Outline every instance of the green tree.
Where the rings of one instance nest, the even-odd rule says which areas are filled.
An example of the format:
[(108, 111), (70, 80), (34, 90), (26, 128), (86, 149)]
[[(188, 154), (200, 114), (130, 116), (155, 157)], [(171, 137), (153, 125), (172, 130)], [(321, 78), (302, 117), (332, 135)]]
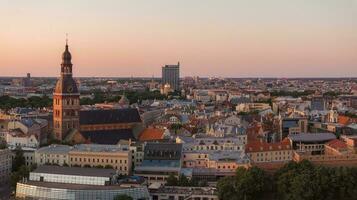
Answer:
[(23, 155), (23, 150), (19, 147), (18, 146), (15, 150), (15, 156), (12, 163), (12, 172), (18, 171), (18, 170), (21, 166), (25, 165), (25, 159)]
[(7, 144), (5, 140), (2, 138), (0, 138), (0, 149), (6, 149), (7, 148)]
[(217, 189), (219, 198), (223, 200), (227, 199), (234, 200), (238, 200), (239, 198), (236, 194), (236, 190), (234, 186), (236, 185), (236, 178), (234, 177), (224, 177), (219, 180), (217, 184)]
[(185, 187), (192, 186), (190, 184), (190, 180), (185, 176), (181, 174), (179, 177), (178, 182), (178, 186), (182, 186)]
[(10, 178), (10, 183), (11, 187), (16, 188), (16, 183), (20, 181), (24, 178), (27, 178), (29, 176), (29, 172), (30, 172), (29, 168), (24, 165), (23, 165), (19, 167), (17, 171), (12, 172)]
[(302, 199), (313, 200), (329, 200), (340, 199), (349, 200), (356, 199), (357, 191), (357, 167), (350, 168), (342, 167), (329, 167), (331, 168), (311, 165), (313, 164), (305, 160), (299, 163), (291, 162), (289, 163), (276, 172), (275, 177), (275, 185), (278, 198), (284, 200), (298, 200)]
[(134, 199), (130, 196), (125, 194), (121, 194), (116, 196), (115, 195), (114, 200), (132, 200)]
[(113, 166), (111, 165), (105, 165), (104, 168), (107, 169), (113, 169)]
[(171, 186), (177, 186), (178, 184), (178, 180), (175, 175), (171, 174), (170, 174), (167, 179), (166, 181), (166, 185)]
[(260, 199), (269, 189), (269, 181), (268, 177), (264, 171), (256, 167), (253, 167), (249, 169), (243, 168), (238, 168), (234, 177), (227, 177), (219, 180), (217, 185), (218, 195), (221, 199), (241, 200)]

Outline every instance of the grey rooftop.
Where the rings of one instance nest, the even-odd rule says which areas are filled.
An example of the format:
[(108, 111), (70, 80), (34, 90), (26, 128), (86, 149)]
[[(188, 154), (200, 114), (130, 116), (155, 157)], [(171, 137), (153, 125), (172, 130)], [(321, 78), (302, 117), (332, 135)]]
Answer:
[(117, 173), (114, 169), (106, 169), (90, 168), (70, 167), (53, 166), (47, 165), (40, 165), (42, 166), (38, 166), (33, 172), (30, 173), (36, 173), (55, 174), (65, 175), (82, 176), (101, 177), (111, 177)]
[(320, 142), (332, 140), (337, 138), (336, 137), (333, 133), (301, 133), (299, 134), (294, 134), (287, 136), (294, 142)]

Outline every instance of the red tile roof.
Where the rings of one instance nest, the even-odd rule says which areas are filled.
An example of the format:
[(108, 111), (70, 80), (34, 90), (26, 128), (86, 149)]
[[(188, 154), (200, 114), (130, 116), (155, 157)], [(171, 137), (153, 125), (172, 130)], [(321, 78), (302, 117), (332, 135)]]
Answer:
[(328, 146), (335, 149), (343, 149), (347, 148), (347, 144), (340, 140), (336, 139), (332, 140), (325, 144)]
[(357, 118), (354, 118), (342, 115), (339, 115), (338, 118), (338, 123), (344, 125), (348, 125), (352, 123), (357, 123)]
[(290, 142), (288, 138), (285, 138), (284, 140), (279, 143), (269, 143), (257, 141), (255, 141), (246, 145), (245, 149), (247, 153), (256, 152), (275, 151), (287, 150), (291, 150), (291, 147)]
[(346, 116), (338, 116), (338, 123), (344, 125), (348, 125), (350, 122), (350, 118)]
[(140, 134), (139, 139), (139, 141), (147, 141), (156, 140), (160, 140), (164, 138), (164, 131), (163, 129), (151, 128), (147, 128)]

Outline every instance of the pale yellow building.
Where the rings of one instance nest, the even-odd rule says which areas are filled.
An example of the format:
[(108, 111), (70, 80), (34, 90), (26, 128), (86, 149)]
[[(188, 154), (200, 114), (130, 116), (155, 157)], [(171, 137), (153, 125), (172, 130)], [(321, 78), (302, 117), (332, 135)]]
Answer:
[(35, 161), (37, 165), (44, 165), (49, 164), (62, 166), (65, 165), (69, 165), (68, 154), (71, 149), (71, 147), (66, 145), (62, 145), (54, 144), (44, 147), (43, 147), (35, 151)]
[(283, 162), (287, 162), (292, 160), (293, 152), (291, 145), (288, 139), (284, 139), (282, 142), (278, 143), (269, 143), (257, 141), (256, 142), (248, 143), (245, 150), (249, 157), (252, 163), (268, 163)]
[(129, 175), (131, 170), (132, 162), (132, 158), (131, 151), (128, 146), (124, 145), (125, 146), (115, 145), (107, 145), (85, 144), (80, 144), (82, 145), (77, 145), (72, 148), (68, 153), (70, 166), (91, 167), (111, 167), (119, 171), (117, 172), (122, 175)]
[(35, 153), (35, 161), (37, 165), (52, 165), (67, 166), (90, 167), (99, 167), (103, 168), (108, 167), (118, 170), (118, 174), (127, 175), (130, 173), (132, 164), (132, 152), (127, 145), (109, 145), (87, 144), (81, 144), (73, 146), (61, 145), (52, 145), (38, 149)]

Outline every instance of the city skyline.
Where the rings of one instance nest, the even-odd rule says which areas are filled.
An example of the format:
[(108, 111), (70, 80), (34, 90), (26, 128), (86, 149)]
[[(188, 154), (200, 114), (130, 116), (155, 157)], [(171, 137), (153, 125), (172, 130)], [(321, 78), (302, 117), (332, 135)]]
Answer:
[(28, 71), (33, 76), (44, 76), (57, 77), (59, 73), (60, 58), (58, 56), (63, 50), (65, 42), (65, 34), (69, 32), (69, 44), (73, 57), (74, 77), (160, 77), (162, 65), (181, 62), (181, 76), (256, 77), (357, 77), (357, 4), (355, 0), (337, 1), (293, 1), (287, 2), (276, 0), (267, 2), (251, 1), (228, 1), (224, 4), (213, 1), (199, 1), (190, 3), (169, 1), (136, 2), (128, 1), (105, 1), (101, 3), (90, 1), (86, 4), (81, 1), (64, 1), (58, 2), (36, 1), (27, 2), (17, 0), (0, 2), (1, 22), (7, 28), (0, 33), (1, 76), (25, 76)]

